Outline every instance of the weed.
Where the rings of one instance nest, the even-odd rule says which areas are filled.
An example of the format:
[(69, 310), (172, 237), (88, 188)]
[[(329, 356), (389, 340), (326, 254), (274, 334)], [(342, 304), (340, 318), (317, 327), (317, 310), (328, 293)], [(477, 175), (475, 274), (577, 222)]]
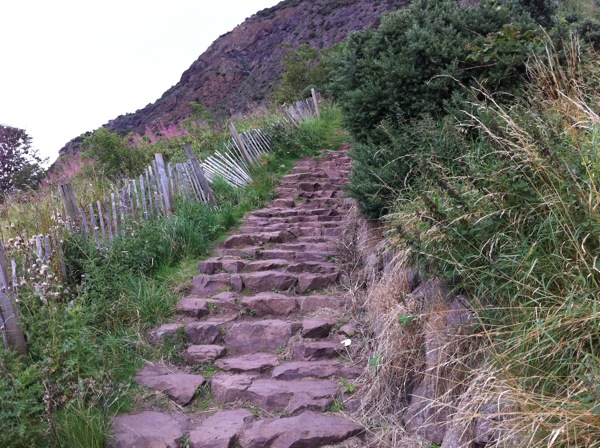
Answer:
[(342, 400), (336, 399), (334, 399), (331, 404), (327, 407), (326, 411), (329, 412), (341, 412), (345, 411), (345, 406)]
[(338, 384), (340, 388), (341, 388), (343, 393), (347, 394), (351, 394), (355, 392), (356, 388), (356, 385), (345, 378), (341, 378)]

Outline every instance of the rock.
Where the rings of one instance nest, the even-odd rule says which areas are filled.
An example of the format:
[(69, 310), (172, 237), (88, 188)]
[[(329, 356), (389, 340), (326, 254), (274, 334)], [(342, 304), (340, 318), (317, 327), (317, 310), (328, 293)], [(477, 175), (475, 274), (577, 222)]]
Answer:
[(312, 448), (320, 446), (339, 443), (364, 431), (361, 426), (343, 418), (331, 415), (307, 411), (297, 416), (288, 418), (273, 418), (257, 422), (253, 427), (243, 432), (238, 442), (242, 448)]
[(224, 273), (219, 274), (207, 275), (199, 275), (192, 278), (192, 287), (189, 295), (193, 295), (205, 297), (209, 297), (230, 287), (230, 274)]
[[(243, 246), (263, 245), (269, 243), (282, 243), (290, 240), (294, 238), (293, 234), (286, 231), (277, 231), (275, 232), (268, 232), (248, 234), (238, 234), (228, 237), (223, 243), (223, 247), (228, 248), (233, 248)], [(253, 213), (258, 216), (257, 212)]]
[(244, 355), (237, 357), (220, 359), (214, 364), (219, 368), (226, 371), (237, 372), (252, 372), (263, 373), (279, 365), (279, 361), (276, 355), (265, 353), (251, 353), (253, 354)]
[(221, 404), (234, 402), (245, 397), (246, 390), (248, 389), (257, 375), (247, 374), (218, 373), (211, 378), (211, 389), (213, 397), (216, 402)]
[(331, 263), (323, 262), (318, 262), (313, 261), (309, 262), (299, 262), (291, 264), (286, 268), (287, 272), (296, 273), (304, 273), (327, 274), (339, 274), (339, 270), (337, 266)]
[(165, 324), (154, 330), (151, 330), (148, 334), (148, 339), (151, 345), (157, 345), (161, 343), (166, 340), (177, 341), (180, 336), (180, 332), (183, 327), (183, 324), (178, 324), (175, 323), (171, 324)]
[(184, 438), (188, 419), (182, 414), (147, 411), (136, 414), (127, 414), (116, 416), (112, 422), (106, 447), (109, 448), (179, 448), (179, 442)]
[(324, 319), (317, 318), (313, 319), (305, 319), (302, 323), (302, 336), (305, 338), (324, 338), (328, 336), (332, 328), (335, 323), (335, 321), (331, 319)]
[(323, 308), (336, 309), (340, 309), (343, 305), (343, 299), (338, 297), (328, 296), (315, 295), (311, 296), (305, 296), (297, 297), (297, 300), (301, 313), (309, 313), (317, 311)]
[(230, 278), (230, 282), (231, 288), (235, 291), (239, 293), (240, 292), (244, 289), (244, 285), (243, 278), (238, 274), (232, 274)]
[(294, 347), (292, 355), (294, 359), (306, 360), (308, 361), (322, 359), (332, 359), (345, 353), (343, 347), (340, 343), (334, 342), (329, 342), (325, 341), (323, 342), (313, 342), (300, 344)]
[(285, 260), (279, 259), (268, 259), (264, 260), (259, 260), (248, 263), (245, 267), (244, 272), (256, 272), (274, 270), (285, 270), (289, 264), (289, 262)]
[[(258, 406), (267, 411), (274, 411), (278, 409), (287, 409), (292, 413), (298, 409), (310, 407), (315, 410), (324, 410), (330, 405), (337, 391), (337, 384), (331, 381), (321, 380), (309, 380), (301, 381), (297, 380), (285, 381), (281, 381), (270, 379), (256, 379), (246, 391), (246, 400)], [(292, 409), (288, 408), (292, 404)]]
[(222, 264), (219, 258), (209, 258), (199, 264), (198, 268), (199, 272), (204, 274), (211, 275), (216, 273), (221, 270)]
[(198, 298), (184, 298), (177, 303), (176, 308), (178, 312), (184, 315), (198, 319), (204, 317), (210, 313), (206, 300)]
[(261, 271), (263, 272), (247, 273), (241, 274), (245, 288), (256, 293), (266, 291), (271, 291), (276, 290), (283, 291), (287, 290), (296, 284), (297, 280), (296, 276), (285, 272), (275, 271)]
[(335, 252), (331, 251), (304, 251), (297, 253), (295, 257), (295, 261), (300, 262), (321, 262), (329, 260), (335, 256)]
[(283, 380), (291, 380), (307, 378), (311, 378), (324, 379), (335, 375), (343, 366), (340, 362), (331, 360), (325, 360), (321, 361), (304, 361), (290, 362), (279, 366), (274, 369), (271, 378)]
[(226, 349), (222, 346), (218, 345), (193, 345), (188, 347), (183, 354), (183, 358), (186, 363), (198, 365), (205, 363), (211, 363), (225, 354)]
[(241, 305), (246, 309), (251, 312), (253, 316), (258, 317), (271, 316), (286, 317), (296, 310), (296, 302), (294, 298), (281, 294), (270, 292), (263, 292), (252, 296), (246, 297), (241, 300)]
[(336, 272), (335, 273), (325, 274), (299, 273), (298, 278), (297, 291), (301, 294), (312, 291), (324, 288), (336, 282), (340, 274)]
[(265, 320), (254, 322), (242, 322), (234, 324), (228, 332), (225, 338), (226, 344), (233, 349), (241, 353), (254, 353), (262, 351), (276, 350), (287, 344), (292, 335), (292, 325), (288, 322), (277, 320)]
[(220, 336), (219, 326), (213, 322), (203, 321), (198, 322), (192, 322), (185, 325), (185, 338), (188, 343), (193, 344), (205, 345), (206, 344), (214, 344)]
[(420, 304), (424, 312), (438, 306), (439, 303), (448, 301), (450, 297), (450, 292), (444, 282), (438, 279), (429, 279), (418, 286), (407, 298), (407, 300), (414, 301)]
[(191, 402), (198, 387), (205, 383), (205, 378), (200, 375), (194, 375), (183, 372), (176, 367), (162, 364), (148, 363), (142, 370), (135, 375), (134, 380), (140, 384), (149, 388), (165, 393), (174, 401), (179, 404), (184, 406)]
[(221, 411), (203, 421), (200, 425), (190, 432), (189, 443), (189, 448), (228, 448), (232, 446), (240, 432), (251, 422), (256, 418), (250, 411), (243, 409), (234, 409)]
[(358, 333), (355, 324), (351, 323), (348, 323), (343, 325), (339, 328), (338, 333), (339, 334), (346, 337), (351, 337)]

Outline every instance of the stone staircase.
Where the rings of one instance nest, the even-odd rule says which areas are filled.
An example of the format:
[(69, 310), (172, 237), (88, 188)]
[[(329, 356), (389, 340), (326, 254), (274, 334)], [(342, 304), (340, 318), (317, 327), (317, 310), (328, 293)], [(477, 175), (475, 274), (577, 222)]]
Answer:
[[(345, 358), (346, 350), (340, 342), (352, 332), (338, 320), (345, 299), (336, 286), (340, 272), (336, 260), (335, 245), (341, 234), (341, 222), (350, 205), (342, 198), (340, 188), (346, 181), (350, 163), (345, 150), (322, 153), (317, 159), (302, 159), (289, 175), (285, 176), (277, 189), (279, 197), (266, 208), (249, 214), (236, 234), (229, 236), (218, 250), (218, 255), (199, 264), (200, 275), (194, 277), (189, 295), (176, 305), (180, 317), (177, 322), (163, 325), (149, 333), (150, 343), (159, 344), (168, 339), (179, 340), (183, 336), (187, 345), (182, 357), (187, 367), (149, 363), (134, 378), (139, 384), (163, 393), (183, 408), (192, 403), (199, 387), (209, 383), (214, 409), (222, 409), (207, 418), (181, 413), (151, 411), (117, 416), (112, 424), (110, 447), (179, 447), (184, 439), (189, 447), (232, 447), (251, 448), (318, 447), (335, 444), (363, 433), (363, 427), (331, 411), (335, 399), (338, 408), (342, 395), (340, 387), (360, 375), (363, 369), (353, 365)], [(210, 378), (188, 372), (209, 362), (219, 371)], [(270, 416), (260, 419), (256, 414)]]

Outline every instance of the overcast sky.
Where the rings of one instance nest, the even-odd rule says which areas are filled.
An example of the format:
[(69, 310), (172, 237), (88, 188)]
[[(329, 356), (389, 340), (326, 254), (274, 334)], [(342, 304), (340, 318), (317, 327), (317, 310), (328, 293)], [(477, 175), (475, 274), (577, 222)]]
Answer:
[(121, 114), (133, 112), (156, 100), (170, 87), (178, 82), (181, 75), (216, 38), (232, 29), (257, 11), (278, 4), (279, 0), (54, 0), (0, 0), (0, 123), (25, 129), (33, 139), (33, 146), (52, 161), (57, 157), (59, 149), (71, 139), (87, 131), (95, 129)]

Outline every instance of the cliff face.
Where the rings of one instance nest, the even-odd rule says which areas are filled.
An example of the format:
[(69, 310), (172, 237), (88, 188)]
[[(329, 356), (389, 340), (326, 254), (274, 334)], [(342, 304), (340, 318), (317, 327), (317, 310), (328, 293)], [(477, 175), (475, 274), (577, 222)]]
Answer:
[[(345, 39), (349, 32), (364, 29), (378, 24), (381, 15), (407, 4), (408, 0), (285, 0), (274, 7), (260, 11), (230, 32), (218, 38), (183, 74), (180, 81), (164, 93), (161, 98), (134, 113), (119, 116), (105, 125), (108, 129), (121, 133), (144, 131), (147, 125), (152, 128), (160, 123), (166, 124), (179, 122), (191, 115), (190, 102), (201, 103), (218, 116), (225, 117), (234, 112), (243, 112), (253, 105), (262, 102), (272, 90), (282, 71), (280, 60), (286, 51), (278, 45), (288, 43), (295, 47), (305, 43), (320, 49), (329, 47)], [(61, 155), (71, 152), (78, 146), (76, 137), (60, 151)]]

